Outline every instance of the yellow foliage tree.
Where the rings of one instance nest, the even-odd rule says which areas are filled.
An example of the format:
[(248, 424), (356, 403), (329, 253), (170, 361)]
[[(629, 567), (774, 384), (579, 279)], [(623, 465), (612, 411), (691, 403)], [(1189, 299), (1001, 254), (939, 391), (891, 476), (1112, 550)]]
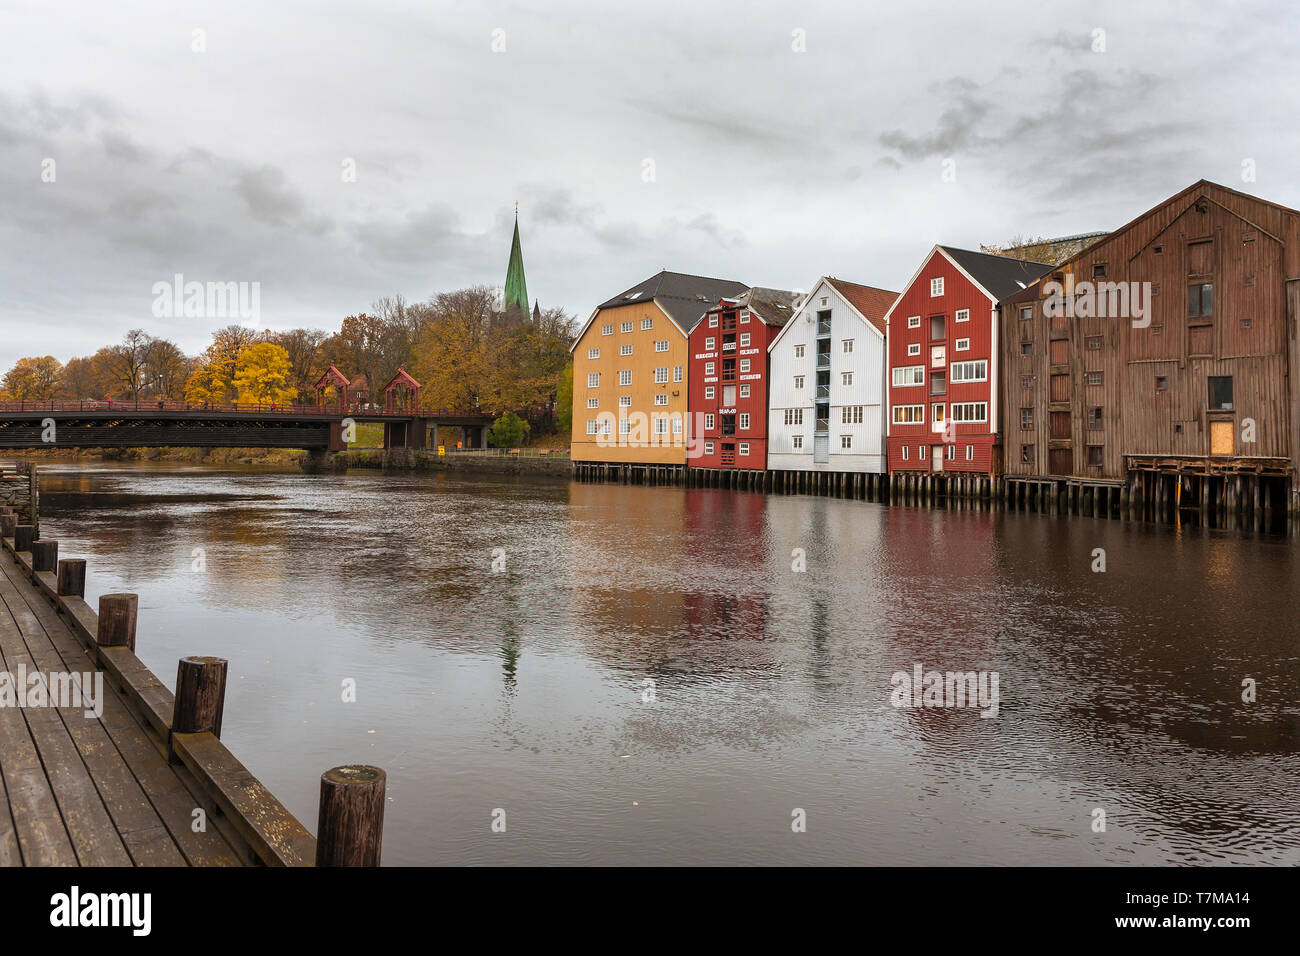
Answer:
[(266, 404), (283, 404), (291, 401), (296, 392), (291, 383), (292, 369), (288, 352), (281, 346), (268, 342), (262, 342), (247, 347), (240, 353), (236, 363), (232, 383), (238, 395), (238, 401)]

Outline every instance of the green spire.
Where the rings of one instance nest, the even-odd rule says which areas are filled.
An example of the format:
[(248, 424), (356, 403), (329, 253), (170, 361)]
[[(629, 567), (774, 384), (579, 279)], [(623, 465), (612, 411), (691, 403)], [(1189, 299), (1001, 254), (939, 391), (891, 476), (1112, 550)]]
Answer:
[(505, 309), (518, 308), (525, 317), (529, 314), (530, 306), (526, 285), (519, 232), (517, 202), (516, 205), (516, 217), (513, 238), (504, 289)]

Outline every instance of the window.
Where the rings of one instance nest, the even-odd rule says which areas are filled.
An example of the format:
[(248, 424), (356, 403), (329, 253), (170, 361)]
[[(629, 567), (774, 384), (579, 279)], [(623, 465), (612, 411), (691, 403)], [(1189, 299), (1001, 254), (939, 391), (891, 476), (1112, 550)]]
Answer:
[(742, 358), (740, 361), (740, 373), (746, 373), (750, 372), (751, 364), (751, 359), (747, 358)]
[(969, 321), (970, 313), (969, 309), (956, 310), (955, 317), (955, 321), (959, 323)]
[(841, 435), (841, 449), (851, 449), (852, 445), (852, 435)]
[(750, 426), (750, 413), (740, 413), (738, 416), (738, 427), (743, 430), (748, 430)]
[(921, 351), (921, 345), (918, 343), (914, 343), (907, 346), (907, 356), (919, 356)]
[(653, 318), (643, 318), (641, 321), (641, 330), (651, 330), (653, 327)]
[(1107, 264), (1104, 262), (1100, 262), (1093, 265), (1093, 279), (1099, 279), (1106, 278), (1107, 274)]
[(629, 395), (619, 396), (619, 407), (631, 407), (632, 401), (632, 397)]
[(706, 376), (710, 376), (715, 375), (715, 363), (710, 361), (705, 363), (705, 372)]
[(940, 371), (932, 371), (930, 379), (930, 384), (929, 395), (946, 395), (947, 373)]
[(669, 379), (669, 367), (656, 367), (654, 371), (654, 380), (655, 384), (667, 384)]
[(794, 388), (801, 391), (804, 387), (805, 376), (800, 375), (794, 377)]
[(714, 350), (716, 347), (716, 337), (706, 337), (705, 342), (705, 350)]
[(632, 344), (624, 344), (620, 346), (620, 356), (630, 356), (633, 352), (633, 348)]
[(970, 338), (960, 338), (956, 340), (955, 346), (955, 350), (960, 351), (966, 351), (970, 349)]
[(587, 407), (590, 409), (595, 409), (599, 407), (599, 398), (589, 398), (587, 401)]
[(785, 425), (802, 425), (803, 421), (803, 409), (785, 409)]
[(683, 431), (683, 423), (682, 418), (675, 413), (672, 419), (672, 433), (675, 435), (681, 435)]
[(850, 371), (842, 372), (842, 386), (852, 386), (853, 382), (853, 373)]
[(655, 353), (669, 352), (669, 340), (656, 340), (654, 346)]
[(600, 433), (605, 436), (611, 435), (612, 425), (612, 418), (605, 418), (600, 425)]
[(975, 360), (952, 363), (951, 368), (952, 383), (977, 382), (987, 381), (987, 370), (988, 364), (987, 360)]
[(902, 453), (902, 458), (904, 461), (908, 460), (909, 454), (909, 446), (903, 445), (901, 449)]
[(1020, 452), (1020, 460), (1022, 464), (1032, 464), (1034, 460), (1034, 446), (1029, 444), (1021, 445)]
[(803, 447), (803, 435), (792, 435), (792, 445), (793, 449), (798, 450)]
[(711, 413), (707, 413), (705, 416), (704, 426), (706, 430), (712, 430), (715, 426), (715, 415)]
[(712, 455), (714, 452), (714, 442), (705, 441), (705, 455)]
[(587, 388), (594, 388), (599, 387), (600, 381), (600, 375), (599, 371), (594, 373), (589, 373), (587, 377)]
[(1208, 317), (1213, 315), (1213, 286), (1210, 282), (1188, 286), (1188, 317)]
[(719, 320), (717, 315), (711, 315), (709, 318), (709, 327), (714, 328), (718, 327)]
[(794, 358), (803, 358), (805, 354), (805, 345), (799, 344), (794, 346)]
[(941, 315), (930, 317), (930, 340), (940, 340), (945, 338), (945, 317)]
[(944, 281), (943, 277), (938, 277), (930, 279), (930, 297), (936, 297), (944, 295)]
[(853, 351), (854, 339), (845, 339), (842, 341), (843, 353), (846, 354), (851, 354)]
[(1100, 371), (1090, 371), (1086, 373), (1086, 384), (1092, 386), (1099, 386), (1103, 384), (1103, 373)]
[(600, 355), (600, 348), (589, 348), (587, 355), (588, 359), (599, 359)]
[(742, 324), (749, 324), (751, 319), (751, 313), (747, 311), (740, 312), (739, 322)]
[(1033, 426), (1033, 408), (1020, 408), (1020, 426), (1021, 430), (1032, 430)]
[(749, 443), (745, 442), (741, 442), (738, 446), (738, 452), (740, 456), (748, 456), (750, 447)]
[(657, 406), (667, 406), (669, 402), (669, 396), (665, 393), (659, 393), (654, 396), (654, 404)]
[(1094, 406), (1087, 409), (1087, 426), (1088, 430), (1103, 430), (1103, 408)]
[(715, 400), (715, 386), (710, 385), (705, 387), (704, 392), (704, 396), (706, 400)]
[(631, 321), (623, 321), (620, 326), (620, 333), (631, 333), (634, 328), (634, 323)]
[(1090, 467), (1095, 467), (1099, 468), (1103, 466), (1103, 446), (1097, 445), (1089, 445), (1087, 448), (1087, 465)]
[(631, 435), (631, 424), (630, 420), (626, 418), (622, 418), (619, 422), (619, 433), (622, 435)]
[(654, 419), (654, 434), (659, 435), (664, 435), (668, 434), (668, 419), (663, 416), (656, 416)]
[(1023, 342), (1021, 345), (1021, 353), (1024, 355), (1033, 355), (1033, 344), (1030, 342)]
[(1019, 318), (1022, 321), (1028, 321), (1032, 320), (1033, 314), (1033, 306), (1025, 306), (1020, 309)]
[(598, 435), (598, 424), (597, 420), (589, 419), (586, 424), (586, 435)]
[(955, 460), (955, 444), (948, 444), (945, 449), (945, 457), (949, 460)]
[(1167, 377), (1163, 376), (1157, 376), (1155, 379), (1155, 388), (1157, 392), (1161, 392), (1166, 391), (1168, 386)]
[(1085, 345), (1087, 350), (1101, 350), (1103, 346), (1103, 336), (1089, 336), (1085, 338)]
[(620, 386), (630, 386), (632, 383), (632, 374), (631, 370), (625, 370), (619, 370), (619, 382)]
[(894, 405), (893, 410), (893, 424), (916, 424), (924, 422), (924, 405)]
[(921, 317), (918, 315), (914, 316), (909, 316), (907, 322), (907, 327), (910, 329), (919, 328), (921, 323)]
[(863, 420), (863, 406), (844, 406), (842, 409), (842, 424), (860, 424)]
[(1033, 380), (1033, 375), (1026, 375), (1021, 377), (1020, 383), (1022, 388), (1026, 388), (1027, 389), (1032, 388)]
[(742, 384), (740, 387), (740, 398), (749, 398), (751, 395), (751, 386), (748, 384)]
[(742, 347), (749, 347), (751, 340), (751, 333), (745, 332), (740, 334), (739, 339), (739, 345)]
[(957, 423), (983, 423), (987, 421), (987, 402), (974, 402), (972, 403), (953, 403), (952, 408), (952, 420)]
[(614, 328), (612, 324), (604, 324), (602, 327), (602, 335), (609, 335), (613, 334), (613, 328)]
[(1161, 335), (1163, 331), (1163, 326), (1159, 324), (1151, 326), (1152, 335)]
[(1233, 385), (1233, 380), (1231, 376), (1212, 376), (1208, 378), (1209, 388), (1209, 406), (1211, 410), (1232, 410), (1234, 406)]
[(684, 370), (683, 366), (678, 365), (673, 367), (673, 381), (680, 384), (683, 380)]
[(965, 457), (967, 461), (973, 461), (973, 444), (967, 444), (965, 450)]
[(892, 372), (892, 383), (894, 387), (899, 387), (923, 385), (925, 380), (924, 366), (908, 366), (894, 368)]
[(936, 425), (944, 423), (946, 419), (946, 405), (943, 402), (931, 404), (931, 422)]

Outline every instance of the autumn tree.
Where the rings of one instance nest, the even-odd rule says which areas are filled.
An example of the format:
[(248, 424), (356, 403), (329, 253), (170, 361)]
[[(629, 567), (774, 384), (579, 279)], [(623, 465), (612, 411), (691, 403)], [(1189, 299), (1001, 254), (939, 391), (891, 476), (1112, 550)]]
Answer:
[(103, 348), (91, 356), (71, 358), (64, 367), (63, 380), (61, 392), (63, 398), (71, 400), (103, 400), (116, 392), (113, 378), (109, 371), (108, 348)]
[(19, 358), (0, 380), (0, 387), (6, 399), (21, 401), (48, 401), (56, 397), (60, 387), (63, 368), (60, 362), (52, 356)]
[(322, 345), (331, 335), (323, 330), (298, 328), (269, 334), (266, 340), (285, 349), (290, 361), (290, 386), (295, 392), (295, 402), (309, 404), (315, 401), (314, 386), (329, 364), (323, 357)]
[(232, 381), (240, 402), (249, 402), (263, 404), (280, 404), (289, 402), (295, 394), (290, 382), (291, 370), (289, 355), (283, 347), (269, 342), (261, 342), (247, 347), (238, 356)]
[(415, 348), (411, 372), (422, 385), (422, 402), (427, 406), (449, 408), (474, 408), (485, 395), (488, 366), (486, 352), (495, 294), (490, 287), (479, 286), (436, 296), (427, 306), (418, 344)]
[(146, 382), (146, 369), (157, 340), (141, 329), (132, 329), (126, 335), (121, 344), (108, 347), (105, 353), (105, 368), (115, 387), (132, 400), (138, 400)]
[(245, 349), (259, 340), (259, 335), (256, 331), (233, 323), (213, 333), (213, 341), (199, 358), (185, 385), (184, 391), (186, 399), (191, 401), (221, 403), (231, 400), (235, 392), (233, 381), (239, 357)]

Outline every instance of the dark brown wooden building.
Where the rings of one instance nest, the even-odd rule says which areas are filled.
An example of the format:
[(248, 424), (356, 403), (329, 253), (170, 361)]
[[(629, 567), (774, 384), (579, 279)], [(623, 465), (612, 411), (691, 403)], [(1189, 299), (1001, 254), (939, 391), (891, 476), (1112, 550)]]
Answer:
[(1001, 302), (1002, 433), (1004, 472), (1009, 482), (1052, 480), (1066, 493), (1122, 494), (1125, 503), (1156, 510), (1296, 508), (1296, 457), (1300, 450), (1300, 428), (1296, 325), (1300, 312), (1300, 212), (1203, 180), (1180, 192)]

